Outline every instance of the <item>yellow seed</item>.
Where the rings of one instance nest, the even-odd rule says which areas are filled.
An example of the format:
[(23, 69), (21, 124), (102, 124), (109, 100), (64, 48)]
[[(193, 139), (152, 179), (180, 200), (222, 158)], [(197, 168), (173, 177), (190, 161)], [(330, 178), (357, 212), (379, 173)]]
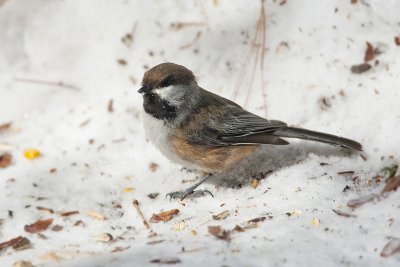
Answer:
[(32, 160), (41, 156), (41, 154), (39, 150), (31, 148), (32, 149), (27, 149), (24, 151), (24, 155), (26, 159)]
[(190, 233), (192, 236), (196, 236), (197, 234), (197, 232), (193, 229), (189, 231), (191, 232)]
[(319, 219), (315, 218), (313, 218), (311, 222), (313, 224), (311, 225), (318, 226), (319, 226), (320, 222)]
[(127, 187), (123, 189), (124, 194), (125, 193), (129, 193), (134, 191), (134, 188), (132, 187)]
[(180, 221), (174, 225), (175, 230), (180, 231), (184, 230), (185, 226), (185, 222), (186, 221), (182, 220)]
[(255, 190), (257, 188), (259, 184), (259, 180), (257, 179), (252, 179), (250, 182), (251, 188), (252, 186)]

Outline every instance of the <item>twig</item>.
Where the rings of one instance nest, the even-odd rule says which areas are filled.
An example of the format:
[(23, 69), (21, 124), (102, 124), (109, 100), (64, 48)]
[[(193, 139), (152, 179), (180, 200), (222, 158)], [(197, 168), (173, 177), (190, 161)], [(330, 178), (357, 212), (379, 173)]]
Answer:
[[(261, 80), (260, 78), (262, 95), (263, 104), (263, 108), (265, 111), (265, 115), (267, 115), (266, 94), (265, 88), (264, 71), (264, 62), (266, 50), (265, 46), (266, 40), (266, 18), (265, 11), (264, 2), (265, 1), (261, 0), (261, 4), (260, 15), (256, 27), (256, 31), (255, 35), (250, 44), (250, 46), (245, 58), (244, 63), (241, 68), (231, 99), (235, 99), (237, 96), (246, 76), (249, 66), (252, 65), (252, 69), (250, 75), (250, 83), (248, 92), (245, 100), (244, 105), (246, 105), (250, 97), (257, 67), (259, 64), (261, 75)], [(249, 63), (253, 60), (252, 59), (254, 55), (254, 64)]]
[(145, 218), (139, 207), (139, 203), (136, 199), (134, 200), (133, 201), (133, 205), (135, 208), (139, 216), (142, 220), (143, 223), (147, 229), (150, 229), (150, 225), (149, 224)]
[(73, 85), (67, 84), (61, 81), (55, 82), (57, 81), (49, 81), (33, 79), (19, 78), (14, 78), (14, 81), (19, 82), (37, 84), (39, 84), (51, 86), (55, 86), (73, 90), (77, 91), (81, 90), (79, 88)]
[(190, 42), (186, 44), (181, 46), (181, 47), (178, 48), (182, 50), (185, 49), (190, 48), (192, 46), (197, 42), (201, 35), (201, 31), (198, 31), (194, 39)]

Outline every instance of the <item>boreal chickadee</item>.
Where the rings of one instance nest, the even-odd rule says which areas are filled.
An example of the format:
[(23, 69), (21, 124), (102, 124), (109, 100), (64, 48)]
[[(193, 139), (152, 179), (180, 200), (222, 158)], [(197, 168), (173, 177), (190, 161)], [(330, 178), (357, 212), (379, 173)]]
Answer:
[[(145, 72), (139, 93), (143, 94), (143, 119), (146, 135), (157, 148), (169, 159), (183, 166), (200, 170), (209, 173), (195, 184), (184, 191), (173, 192), (166, 195), (172, 198), (183, 198), (194, 193), (196, 188), (214, 173), (225, 171), (249, 155), (261, 144), (284, 145), (290, 144), (282, 138), (295, 138), (315, 141), (361, 151), (362, 147), (360, 143), (352, 140), (328, 134), (289, 126), (285, 123), (277, 120), (268, 120), (247, 111), (234, 102), (203, 89), (197, 83), (195, 77), (191, 71), (183, 66), (172, 63), (162, 63)], [(206, 190), (202, 192), (212, 193)]]

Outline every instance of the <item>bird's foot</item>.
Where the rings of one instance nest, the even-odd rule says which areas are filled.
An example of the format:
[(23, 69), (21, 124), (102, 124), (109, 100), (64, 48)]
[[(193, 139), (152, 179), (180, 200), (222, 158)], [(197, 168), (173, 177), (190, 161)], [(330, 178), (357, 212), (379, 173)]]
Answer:
[(213, 198), (213, 194), (208, 190), (194, 190), (191, 188), (189, 188), (184, 191), (177, 191), (166, 194), (166, 198), (173, 199), (177, 199), (183, 200), (187, 197), (190, 196), (192, 197), (203, 196), (207, 193), (211, 195)]

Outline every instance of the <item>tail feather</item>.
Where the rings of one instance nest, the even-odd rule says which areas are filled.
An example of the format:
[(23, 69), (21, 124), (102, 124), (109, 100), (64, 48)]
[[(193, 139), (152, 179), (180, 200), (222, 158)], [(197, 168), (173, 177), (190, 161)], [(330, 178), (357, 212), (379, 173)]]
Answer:
[(362, 152), (362, 145), (356, 141), (341, 137), (329, 134), (299, 128), (291, 127), (282, 127), (273, 132), (272, 135), (282, 137), (295, 138), (314, 141), (326, 143), (336, 146), (340, 146), (345, 148), (354, 149)]

